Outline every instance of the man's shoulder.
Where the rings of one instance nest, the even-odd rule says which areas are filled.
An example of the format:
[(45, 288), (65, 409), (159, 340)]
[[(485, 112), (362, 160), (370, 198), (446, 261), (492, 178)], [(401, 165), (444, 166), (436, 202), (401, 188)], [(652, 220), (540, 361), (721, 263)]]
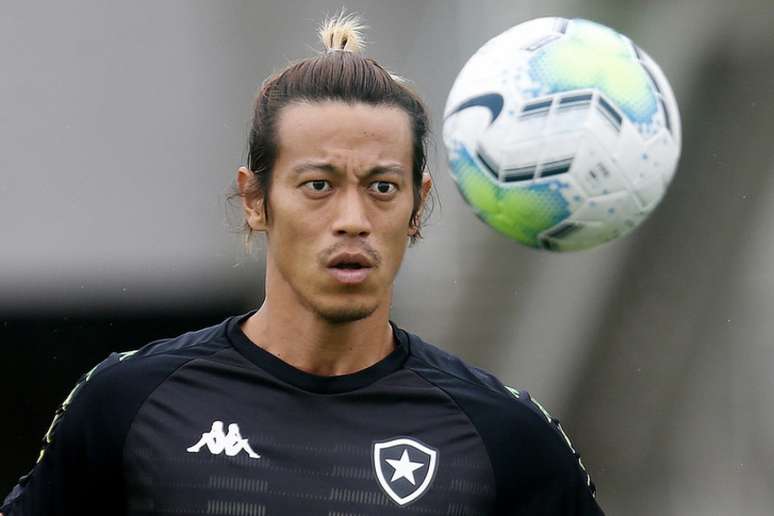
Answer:
[(135, 350), (120, 352), (114, 352), (83, 375), (72, 390), (62, 406), (61, 412), (67, 410), (70, 404), (85, 406), (90, 413), (96, 411), (112, 414), (123, 407), (136, 407), (157, 387), (184, 365), (198, 358), (210, 356), (230, 346), (226, 334), (226, 328), (233, 317), (218, 324), (170, 338), (155, 340)]
[(155, 340), (150, 342), (138, 349), (129, 352), (119, 353), (123, 358), (131, 357), (136, 360), (141, 359), (151, 360), (163, 356), (195, 357), (213, 353), (228, 346), (227, 331), (228, 326), (233, 323), (234, 316), (221, 322), (201, 329), (184, 333), (174, 337)]
[(182, 366), (196, 358), (214, 354), (228, 345), (225, 328), (230, 319), (222, 323), (172, 338), (153, 341), (135, 351), (111, 353), (107, 358), (83, 374), (57, 411), (44, 441), (44, 453), (49, 444), (55, 440), (55, 436), (71, 428), (73, 434), (81, 431), (83, 425), (100, 429), (100, 432), (121, 435), (128, 427), (138, 409), (153, 391)]
[(491, 372), (471, 365), (461, 358), (425, 341), (416, 335), (405, 332), (410, 343), (410, 355), (406, 366), (439, 388), (445, 391), (467, 411), (476, 412), (484, 411), (493, 414), (501, 421), (509, 420), (520, 423), (518, 427), (539, 432), (547, 426), (555, 430), (559, 430), (559, 420), (551, 416), (546, 410), (528, 391), (505, 385)]
[(499, 423), (494, 427), (513, 436), (519, 434), (523, 440), (541, 440), (548, 434), (564, 439), (559, 420), (551, 416), (543, 407), (528, 391), (506, 385), (499, 380), (497, 376), (486, 370), (469, 364), (461, 358), (425, 341), (416, 335), (406, 332), (410, 345), (410, 357), (407, 363), (407, 367), (449, 395), (473, 421), (496, 419)]
[(518, 390), (504, 384), (492, 373), (484, 369), (471, 365), (461, 358), (425, 341), (417, 335), (402, 330), (405, 334), (409, 344), (410, 352), (407, 367), (444, 390), (448, 388), (459, 390), (468, 396), (485, 400), (489, 403), (511, 405), (521, 397)]
[(529, 475), (548, 476), (560, 475), (569, 478), (580, 478), (592, 495), (595, 489), (580, 459), (580, 455), (563, 429), (559, 420), (551, 415), (529, 392), (504, 385), (494, 374), (468, 364), (460, 358), (424, 341), (416, 335), (406, 333), (410, 343), (410, 356), (407, 362), (407, 367), (447, 393), (473, 423), (487, 447), (494, 467), (498, 474), (516, 481), (528, 481)]

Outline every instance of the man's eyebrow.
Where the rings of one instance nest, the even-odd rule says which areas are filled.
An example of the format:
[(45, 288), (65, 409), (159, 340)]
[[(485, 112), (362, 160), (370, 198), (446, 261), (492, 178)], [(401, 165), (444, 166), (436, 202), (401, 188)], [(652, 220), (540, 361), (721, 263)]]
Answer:
[(321, 162), (303, 162), (296, 165), (292, 168), (292, 172), (297, 173), (301, 173), (306, 171), (313, 170), (331, 172), (337, 172), (338, 170), (336, 167), (329, 163)]
[(388, 164), (386, 165), (378, 165), (368, 170), (367, 175), (370, 176), (385, 173), (390, 173), (402, 175), (404, 169), (401, 165), (397, 164)]
[[(292, 167), (292, 172), (299, 174), (310, 170), (327, 172), (337, 174), (341, 174), (341, 169), (330, 163), (324, 162), (303, 162)], [(384, 165), (377, 165), (371, 168), (366, 172), (365, 176), (368, 177), (385, 173), (402, 175), (404, 168), (398, 164), (388, 164)]]

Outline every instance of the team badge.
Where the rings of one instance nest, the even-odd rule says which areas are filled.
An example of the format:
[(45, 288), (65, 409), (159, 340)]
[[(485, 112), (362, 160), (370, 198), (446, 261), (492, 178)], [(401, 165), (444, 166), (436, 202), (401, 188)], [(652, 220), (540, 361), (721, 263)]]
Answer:
[(384, 492), (395, 502), (400, 506), (404, 506), (415, 501), (425, 493), (432, 483), (438, 466), (438, 451), (412, 438), (403, 437), (373, 443), (373, 466), (379, 484)]

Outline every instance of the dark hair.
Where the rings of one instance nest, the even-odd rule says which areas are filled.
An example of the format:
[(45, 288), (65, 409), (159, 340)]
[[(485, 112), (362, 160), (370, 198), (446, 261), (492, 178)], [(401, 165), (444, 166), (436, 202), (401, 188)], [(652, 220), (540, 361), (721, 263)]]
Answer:
[(412, 244), (419, 236), (422, 198), (421, 193), (422, 177), (426, 169), (429, 122), (427, 112), (420, 97), (406, 85), (404, 80), (393, 75), (372, 59), (357, 53), (361, 45), (358, 20), (351, 16), (340, 16), (328, 21), (321, 30), (321, 37), (328, 50), (322, 54), (293, 63), (267, 79), (262, 85), (256, 98), (248, 143), (247, 167), (253, 172), (253, 177), (243, 195), (249, 199), (263, 198), (264, 217), (269, 218), (269, 193), (277, 151), (276, 122), (282, 109), (292, 103), (307, 102), (341, 101), (349, 104), (362, 103), (377, 106), (394, 106), (402, 109), (409, 115), (413, 137), (412, 162), (412, 179), (414, 203), (410, 221), (417, 231), (411, 238)]

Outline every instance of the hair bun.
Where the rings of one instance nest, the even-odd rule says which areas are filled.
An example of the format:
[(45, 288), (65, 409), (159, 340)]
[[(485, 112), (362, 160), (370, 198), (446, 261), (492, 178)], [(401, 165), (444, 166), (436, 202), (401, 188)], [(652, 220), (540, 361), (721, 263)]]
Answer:
[(362, 31), (365, 27), (358, 16), (354, 14), (346, 14), (342, 11), (339, 15), (328, 18), (322, 25), (319, 31), (319, 35), (325, 47), (328, 51), (340, 50), (341, 51), (360, 52), (364, 47), (364, 43), (362, 35)]

